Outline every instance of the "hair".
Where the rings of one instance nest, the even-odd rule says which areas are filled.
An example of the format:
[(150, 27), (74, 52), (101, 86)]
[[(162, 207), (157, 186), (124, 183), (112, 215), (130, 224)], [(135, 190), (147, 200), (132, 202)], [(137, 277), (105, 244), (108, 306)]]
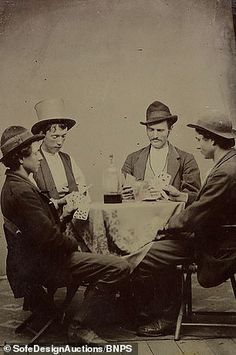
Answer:
[(22, 159), (28, 157), (32, 154), (32, 148), (31, 144), (29, 144), (25, 146), (11, 153), (11, 152), (8, 154), (2, 159), (2, 163), (8, 168), (13, 171), (18, 170), (21, 164), (20, 163), (20, 159)]
[(45, 135), (47, 133), (45, 132), (51, 131), (55, 132), (56, 128), (58, 127), (62, 129), (63, 130), (67, 128), (68, 128), (66, 124), (62, 123), (53, 123), (49, 124), (45, 125), (46, 126), (42, 128), (41, 133)]
[(229, 139), (225, 138), (213, 133), (201, 128), (195, 128), (196, 132), (201, 135), (206, 139), (210, 139), (214, 141), (214, 144), (218, 146), (222, 149), (227, 150), (231, 148), (235, 145), (235, 139), (233, 138)]

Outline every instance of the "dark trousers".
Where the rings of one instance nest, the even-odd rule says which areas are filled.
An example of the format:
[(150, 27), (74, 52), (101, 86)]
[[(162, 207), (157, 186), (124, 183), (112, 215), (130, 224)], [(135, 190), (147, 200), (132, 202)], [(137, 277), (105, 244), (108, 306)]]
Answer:
[(119, 286), (121, 282), (129, 276), (130, 270), (128, 262), (120, 257), (114, 256), (80, 252), (74, 252), (71, 256), (68, 266), (72, 274), (73, 281), (76, 282), (89, 284), (89, 290), (86, 294), (86, 296), (79, 310), (75, 315), (73, 319), (74, 322), (85, 323), (89, 317), (90, 309), (94, 307), (99, 301), (100, 296), (105, 293), (109, 293), (110, 291), (114, 290)]
[[(180, 276), (178, 272), (176, 272), (175, 266), (189, 261), (193, 255), (193, 249), (192, 242), (188, 239), (183, 239), (164, 239), (155, 242), (145, 257), (134, 272), (134, 283), (136, 284), (137, 294), (136, 300), (140, 309), (144, 307), (148, 308), (148, 305), (152, 302), (152, 298), (155, 297), (155, 307), (161, 313), (165, 309), (164, 315), (168, 318), (173, 318), (177, 314), (180, 297)], [(155, 286), (156, 292), (152, 291)]]

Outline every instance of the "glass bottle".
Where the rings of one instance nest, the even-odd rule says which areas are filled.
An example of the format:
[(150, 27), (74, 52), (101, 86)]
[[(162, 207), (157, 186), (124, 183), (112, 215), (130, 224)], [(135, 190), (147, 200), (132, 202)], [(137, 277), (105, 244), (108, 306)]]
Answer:
[(103, 175), (103, 187), (104, 199), (104, 203), (118, 203), (122, 202), (122, 200), (120, 190), (120, 184), (119, 173), (114, 163), (114, 159), (113, 154), (109, 154), (109, 163), (108, 167), (104, 170)]

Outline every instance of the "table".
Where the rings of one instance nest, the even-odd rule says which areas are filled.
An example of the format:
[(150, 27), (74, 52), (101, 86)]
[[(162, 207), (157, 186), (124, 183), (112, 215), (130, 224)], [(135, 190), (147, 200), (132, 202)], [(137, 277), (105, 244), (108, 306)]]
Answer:
[(151, 202), (138, 202), (132, 201), (119, 204), (105, 204), (101, 202), (95, 202), (91, 204), (88, 221), (84, 222), (82, 229), (79, 221), (75, 221), (75, 226), (87, 247), (93, 253), (120, 255), (126, 257), (134, 267), (142, 260), (150, 248), (158, 230), (161, 230), (167, 223), (170, 217), (181, 212), (184, 208), (185, 204), (182, 202), (175, 202), (164, 200)]

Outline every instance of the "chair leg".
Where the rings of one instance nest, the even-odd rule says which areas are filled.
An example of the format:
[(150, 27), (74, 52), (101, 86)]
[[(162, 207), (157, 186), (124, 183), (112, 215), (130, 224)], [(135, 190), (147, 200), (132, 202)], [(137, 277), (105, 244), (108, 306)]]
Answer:
[(235, 275), (232, 275), (230, 279), (231, 281), (231, 283), (233, 290), (235, 298), (236, 298), (236, 284)]
[(185, 313), (185, 276), (183, 272), (182, 271), (182, 276), (181, 293), (181, 303), (179, 313), (177, 318), (175, 334), (174, 340), (176, 341), (180, 339), (180, 334), (182, 323), (183, 317)]
[(45, 332), (51, 325), (54, 321), (54, 319), (52, 318), (50, 319), (49, 319), (47, 323), (42, 327), (38, 333), (36, 333), (36, 334), (33, 338), (29, 343), (29, 345), (33, 345), (34, 344), (36, 340), (38, 340), (40, 336), (44, 334)]
[(189, 320), (192, 316), (192, 272), (190, 271), (188, 271), (186, 278), (186, 297), (187, 297), (186, 301), (187, 305), (187, 317)]
[(38, 340), (40, 336), (44, 334), (46, 330), (50, 327), (54, 320), (54, 318), (51, 318), (47, 320), (43, 327), (38, 330), (35, 329), (31, 326), (32, 322), (33, 321), (37, 319), (39, 315), (38, 313), (32, 313), (29, 317), (16, 328), (15, 331), (16, 334), (20, 334), (24, 331), (27, 331), (34, 335), (34, 336), (28, 344), (28, 345), (32, 345), (34, 344), (36, 340)]
[(33, 318), (34, 320), (36, 316), (33, 312), (29, 317), (25, 320), (15, 329), (15, 333), (18, 334), (22, 333), (26, 328), (27, 330), (28, 325), (32, 322)]

